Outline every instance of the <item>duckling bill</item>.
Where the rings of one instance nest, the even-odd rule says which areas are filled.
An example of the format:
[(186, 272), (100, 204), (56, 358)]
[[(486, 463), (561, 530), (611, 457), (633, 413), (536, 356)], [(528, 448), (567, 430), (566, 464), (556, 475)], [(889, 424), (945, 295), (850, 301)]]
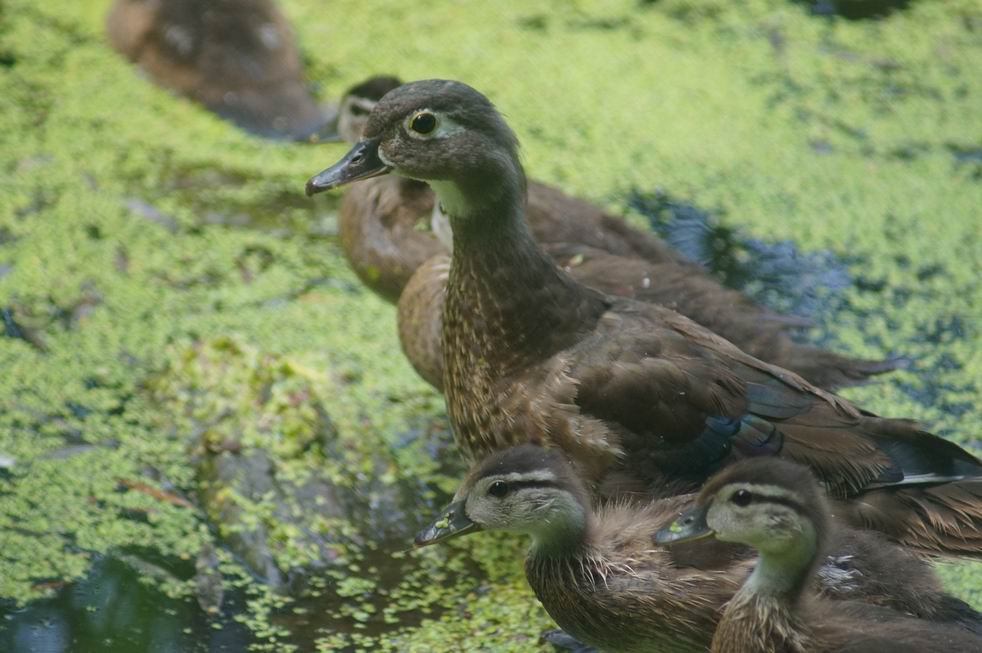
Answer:
[(695, 506), (687, 511), (668, 526), (658, 531), (655, 536), (655, 541), (660, 544), (674, 544), (694, 541), (710, 537), (714, 534), (708, 525), (706, 516), (708, 509), (704, 506)]
[(461, 500), (452, 503), (446, 508), (442, 517), (437, 519), (430, 525), (419, 532), (414, 541), (415, 546), (421, 547), (440, 543), (453, 538), (482, 530), (481, 526), (469, 518), (467, 514), (465, 501)]

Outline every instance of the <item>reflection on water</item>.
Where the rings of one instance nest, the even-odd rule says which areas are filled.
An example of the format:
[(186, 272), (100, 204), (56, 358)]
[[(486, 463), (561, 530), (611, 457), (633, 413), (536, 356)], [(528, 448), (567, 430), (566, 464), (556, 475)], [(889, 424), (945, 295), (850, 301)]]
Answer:
[[(217, 653), (246, 651), (250, 644), (264, 643), (235, 618), (247, 616), (245, 594), (226, 583), (220, 616), (205, 612), (194, 599), (169, 599), (150, 582), (147, 571), (117, 558), (98, 558), (84, 581), (62, 588), (54, 598), (35, 602), (20, 610), (0, 608), (0, 653)], [(418, 627), (424, 618), (436, 618), (443, 609), (430, 598), (422, 598), (401, 609), (392, 600), (408, 592), (421, 598), (431, 583), (450, 588), (463, 577), (471, 589), (485, 579), (480, 569), (464, 556), (447, 549), (447, 559), (422, 559), (393, 553), (407, 548), (408, 540), (383, 541), (377, 550), (369, 551), (361, 561), (373, 583), (362, 593), (339, 592), (337, 582), (329, 576), (313, 575), (307, 579), (312, 588), (269, 615), (268, 626), (289, 633), (276, 641), (297, 647), (298, 651), (325, 650), (319, 640), (329, 635), (383, 637), (408, 627)], [(452, 558), (460, 561), (462, 573), (453, 571)], [(361, 613), (351, 610), (352, 605), (361, 607)]]
[(0, 612), (0, 651), (22, 653), (175, 653), (243, 651), (252, 640), (246, 628), (228, 618), (210, 618), (192, 601), (170, 599), (140, 578), (140, 573), (116, 559), (104, 558), (95, 562), (87, 579), (65, 589), (52, 599), (36, 602), (23, 609)]

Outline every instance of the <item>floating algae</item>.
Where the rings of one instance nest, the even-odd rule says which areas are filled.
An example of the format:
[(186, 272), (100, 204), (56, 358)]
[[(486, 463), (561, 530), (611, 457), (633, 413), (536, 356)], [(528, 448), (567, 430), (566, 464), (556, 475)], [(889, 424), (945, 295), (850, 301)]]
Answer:
[[(303, 181), (341, 153), (329, 147), (277, 146), (252, 138), (142, 79), (106, 45), (101, 29), (109, 3), (6, 1), (0, 9), (0, 166), (0, 370), (0, 455), (14, 462), (0, 468), (0, 594), (6, 599), (0, 650), (44, 635), (52, 650), (69, 650), (71, 637), (112, 650), (151, 649), (147, 633), (159, 625), (182, 650), (267, 649), (452, 650), (482, 645), (488, 650), (532, 651), (549, 621), (524, 585), (520, 540), (489, 536), (410, 554), (410, 535), (455, 486), (460, 463), (447, 435), (441, 402), (399, 356), (392, 309), (361, 289), (332, 239), (336, 201), (301, 199)], [(970, 122), (982, 100), (977, 33), (982, 20), (976, 2), (911, 3), (875, 20), (844, 21), (785, 0), (572, 3), (554, 0), (531, 10), (525, 2), (367, 3), (282, 0), (309, 63), (309, 75), (333, 95), (372, 73), (394, 73), (409, 79), (447, 75), (472, 83), (495, 100), (519, 132), (530, 174), (643, 219), (628, 206), (631, 191), (663, 188), (676, 203), (711, 209), (718, 226), (765, 244), (790, 242), (806, 257), (830, 252), (829, 270), (845, 268), (849, 279), (808, 315), (841, 352), (873, 358), (897, 352), (914, 360), (913, 367), (848, 394), (875, 412), (914, 417), (966, 445), (982, 430), (980, 332), (979, 132)], [(393, 487), (423, 502), (376, 510), (371, 496), (333, 566), (318, 554), (321, 534), (288, 527), (318, 516), (304, 503), (300, 521), (280, 520), (273, 506), (246, 492), (232, 498), (247, 509), (225, 526), (200, 486), (208, 465), (235, 455), (222, 442), (253, 429), (244, 449), (260, 479), (284, 481), (290, 497), (337, 442), (349, 463), (338, 484), (347, 491), (380, 483), (379, 506)], [(978, 564), (945, 567), (951, 589), (982, 607)], [(263, 534), (268, 562), (248, 565), (232, 554), (232, 531)], [(293, 595), (273, 593), (249, 572), (271, 562)], [(266, 400), (241, 378), (253, 367), (284, 392)], [(223, 411), (207, 401), (226, 401), (234, 414), (199, 434), (193, 429)], [(227, 361), (225, 372), (205, 365), (204, 354)], [(733, 261), (755, 284), (752, 260)], [(281, 414), (306, 387), (312, 394)], [(435, 28), (455, 38), (433, 40)]]

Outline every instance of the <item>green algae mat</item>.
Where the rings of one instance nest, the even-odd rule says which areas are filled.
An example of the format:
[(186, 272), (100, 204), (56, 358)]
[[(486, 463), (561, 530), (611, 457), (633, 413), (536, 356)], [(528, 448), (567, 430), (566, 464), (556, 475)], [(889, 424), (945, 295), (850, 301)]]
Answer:
[[(533, 650), (550, 622), (524, 584), (519, 538), (490, 536), (422, 552), (409, 551), (412, 534), (447, 497), (461, 471), (439, 397), (416, 377), (398, 351), (393, 309), (364, 290), (343, 262), (336, 239), (336, 197), (305, 199), (304, 180), (343, 154), (342, 146), (283, 145), (257, 140), (148, 82), (106, 46), (101, 25), (110, 2), (5, 0), (0, 8), (0, 521), (0, 649), (68, 651)], [(977, 452), (982, 431), (982, 77), (982, 5), (968, 1), (903, 3), (875, 20), (816, 15), (805, 1), (432, 2), (283, 0), (320, 96), (330, 99), (369, 74), (457, 78), (479, 88), (497, 103), (521, 138), (528, 172), (671, 234), (684, 215), (702, 215), (711, 267), (772, 305), (805, 313), (818, 324), (813, 340), (860, 357), (908, 357), (911, 366), (846, 395), (879, 414), (912, 417)], [(951, 590), (982, 609), (982, 565), (963, 563), (941, 569)], [(775, 256), (786, 269), (773, 277)]]

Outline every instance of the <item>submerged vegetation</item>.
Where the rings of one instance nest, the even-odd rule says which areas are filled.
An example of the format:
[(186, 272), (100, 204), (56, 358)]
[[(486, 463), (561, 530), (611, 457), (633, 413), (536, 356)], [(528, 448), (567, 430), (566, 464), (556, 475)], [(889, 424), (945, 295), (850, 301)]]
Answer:
[[(149, 615), (163, 605), (175, 641), (204, 651), (234, 642), (261, 650), (319, 649), (446, 650), (480, 645), (490, 650), (529, 650), (550, 622), (527, 589), (520, 566), (524, 543), (508, 537), (474, 537), (442, 550), (408, 552), (412, 534), (454, 489), (463, 465), (449, 438), (441, 398), (416, 377), (398, 350), (393, 309), (365, 291), (343, 261), (335, 237), (336, 198), (303, 199), (305, 178), (337, 158), (342, 148), (278, 144), (256, 139), (144, 80), (105, 43), (102, 24), (110, 3), (5, 1), (0, 14), (0, 360), (0, 598), (8, 619), (0, 623), (0, 649), (24, 636), (19, 625), (58, 614), (76, 635), (110, 603), (98, 578), (120, 578), (116, 592), (152, 592), (156, 599), (132, 603)], [(820, 326), (812, 336), (855, 356), (903, 355), (911, 367), (846, 394), (874, 412), (917, 419), (977, 452), (982, 431), (982, 219), (982, 147), (981, 10), (975, 1), (894, 3), (882, 18), (847, 20), (790, 0), (605, 2), (331, 2), (282, 0), (321, 96), (328, 99), (371, 73), (462, 79), (491, 96), (519, 133), (530, 174), (617, 209), (692, 246), (693, 223), (709, 266), (778, 307), (803, 313)], [(982, 608), (982, 567), (968, 563), (945, 567), (950, 589)], [(118, 633), (107, 650), (126, 650), (133, 642)], [(809, 274), (782, 287), (798, 268)]]

